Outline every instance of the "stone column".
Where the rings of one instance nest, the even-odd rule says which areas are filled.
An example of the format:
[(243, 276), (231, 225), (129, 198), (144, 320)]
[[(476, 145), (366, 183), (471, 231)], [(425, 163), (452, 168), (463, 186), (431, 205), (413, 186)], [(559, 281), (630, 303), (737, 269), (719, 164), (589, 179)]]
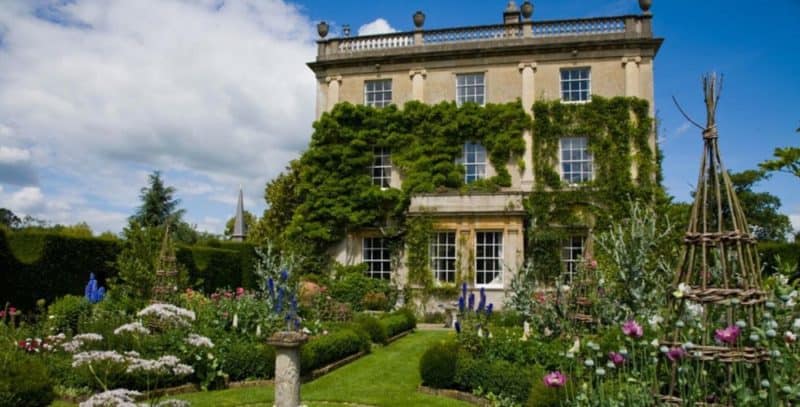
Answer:
[(425, 69), (416, 69), (409, 72), (410, 77), (412, 81), (412, 99), (417, 101), (424, 102), (424, 81), (426, 77), (427, 73)]
[(641, 61), (641, 57), (622, 57), (622, 63), (625, 70), (625, 95), (631, 97), (640, 97), (639, 86), (639, 65)]
[[(522, 86), (521, 99), (523, 107), (526, 113), (533, 117), (533, 111), (532, 107), (535, 102), (535, 73), (537, 66), (536, 62), (523, 62), (517, 65), (522, 75)], [(524, 157), (525, 167), (521, 179), (521, 190), (528, 191), (532, 190), (534, 181), (532, 157), (533, 155), (533, 145), (532, 134), (530, 130), (526, 129), (523, 134), (526, 148)]]
[(308, 339), (307, 335), (300, 332), (284, 331), (286, 332), (277, 332), (268, 339), (267, 344), (276, 348), (275, 385), (275, 399), (274, 406), (279, 407), (300, 407), (300, 348)]
[(327, 107), (327, 111), (331, 111), (335, 105), (339, 102), (339, 90), (343, 76), (339, 75), (337, 76), (332, 76), (325, 78), (328, 83)]

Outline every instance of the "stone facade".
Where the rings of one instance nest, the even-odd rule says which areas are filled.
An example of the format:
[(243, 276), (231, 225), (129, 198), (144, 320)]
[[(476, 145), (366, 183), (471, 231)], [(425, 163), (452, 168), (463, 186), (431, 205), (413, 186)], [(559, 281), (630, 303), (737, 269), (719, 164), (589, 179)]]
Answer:
[[(430, 104), (457, 100), (457, 75), (478, 73), (483, 75), (485, 103), (504, 103), (519, 99), (528, 113), (533, 114), (531, 107), (537, 100), (559, 100), (562, 96), (562, 69), (587, 68), (590, 73), (590, 94), (607, 97), (632, 96), (647, 100), (654, 114), (653, 61), (662, 41), (652, 35), (650, 14), (560, 21), (523, 21), (522, 17), (505, 15), (504, 23), (492, 26), (452, 28), (368, 36), (324, 39), (318, 41), (317, 60), (308, 64), (318, 79), (317, 117), (341, 102), (364, 104), (366, 81), (391, 80), (391, 103), (398, 105), (414, 100)], [(455, 231), (459, 241), (457, 254), (462, 272), (478, 265), (467, 253), (477, 250), (476, 233), (485, 230), (502, 232), (502, 258), (504, 269), (501, 284), (487, 286), (488, 295), (496, 306), (501, 306), (513, 274), (522, 265), (524, 233), (521, 199), (523, 194), (531, 191), (534, 183), (532, 168), (529, 162), (521, 172), (515, 159), (506, 164), (512, 177), (512, 185), (496, 194), (446, 195), (426, 195), (412, 198), (409, 215), (428, 213), (435, 217), (434, 230)], [(364, 260), (363, 237), (380, 235), (378, 230), (353, 233), (331, 251), (331, 255), (342, 264), (355, 264)], [(408, 280), (402, 262), (392, 274), (393, 280), (402, 285)], [(532, 157), (532, 134), (525, 130), (526, 157)], [(393, 170), (390, 187), (399, 188), (403, 182), (399, 172)], [(486, 176), (490, 178), (496, 172), (487, 158), (485, 165)], [(654, 133), (650, 143), (655, 152), (656, 144)]]

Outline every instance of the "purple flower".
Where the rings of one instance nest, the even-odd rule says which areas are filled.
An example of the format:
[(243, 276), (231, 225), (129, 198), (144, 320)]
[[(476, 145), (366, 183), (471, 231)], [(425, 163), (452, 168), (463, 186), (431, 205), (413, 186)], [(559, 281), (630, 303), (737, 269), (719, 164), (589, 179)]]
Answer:
[(491, 303), (487, 306), (486, 311), (486, 315), (490, 317), (493, 311), (493, 303)]
[(274, 294), (274, 280), (270, 276), (267, 280), (268, 294), (271, 298)]
[(275, 304), (275, 311), (276, 313), (280, 313), (282, 312), (283, 300), (283, 294), (284, 296), (283, 288), (279, 287), (277, 291), (277, 296)]
[(465, 298), (466, 298), (467, 294), (467, 283), (463, 281), (461, 289), (462, 293), (462, 297)]
[(471, 312), (474, 308), (475, 302), (475, 297), (474, 293), (470, 293), (469, 295), (468, 302), (468, 308)]
[(456, 321), (454, 325), (456, 332), (459, 333), (461, 332), (461, 325), (459, 321)]
[(285, 282), (286, 281), (288, 280), (288, 271), (285, 269), (283, 269), (280, 274), (281, 280)]
[(715, 330), (715, 339), (718, 343), (733, 344), (735, 343), (740, 333), (740, 328), (735, 325), (731, 325), (726, 328)]
[(630, 337), (637, 338), (641, 338), (643, 335), (643, 330), (642, 326), (638, 324), (635, 320), (630, 320), (625, 322), (622, 326), (622, 330), (625, 335)]
[(459, 312), (464, 312), (465, 304), (465, 300), (463, 296), (461, 297), (459, 297), (458, 304)]
[(482, 287), (480, 290), (479, 301), (477, 311), (479, 312), (483, 311), (486, 305), (486, 301), (485, 288)]
[(687, 355), (687, 354), (686, 350), (682, 347), (678, 346), (679, 347), (673, 347), (668, 350), (667, 355), (666, 353), (667, 357), (670, 361), (676, 361), (681, 359)]
[(94, 304), (100, 302), (104, 298), (105, 292), (105, 287), (99, 287), (96, 279), (94, 273), (90, 273), (89, 280), (85, 288), (85, 297), (90, 303)]
[(619, 366), (625, 363), (625, 358), (621, 353), (615, 352), (609, 352), (608, 357), (611, 362), (616, 366)]
[(555, 388), (559, 388), (564, 386), (567, 380), (567, 378), (564, 374), (559, 371), (551, 372), (544, 376), (543, 380), (544, 384), (548, 387)]

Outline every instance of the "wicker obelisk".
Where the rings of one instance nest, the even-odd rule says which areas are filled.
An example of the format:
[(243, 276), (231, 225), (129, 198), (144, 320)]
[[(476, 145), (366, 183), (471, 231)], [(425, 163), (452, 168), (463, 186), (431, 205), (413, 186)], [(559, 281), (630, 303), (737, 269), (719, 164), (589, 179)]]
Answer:
[(164, 303), (169, 302), (170, 297), (174, 295), (177, 291), (177, 280), (178, 270), (176, 258), (173, 246), (170, 240), (170, 227), (168, 223), (165, 229), (164, 235), (155, 274), (155, 282), (153, 288), (153, 294), (152, 303)]
[[(766, 294), (762, 287), (761, 276), (755, 238), (750, 234), (749, 227), (728, 174), (721, 160), (715, 114), (722, 81), (714, 73), (703, 77), (704, 98), (707, 109), (707, 124), (702, 133), (704, 146), (699, 175), (688, 227), (684, 240), (685, 250), (673, 283), (675, 292), (670, 294), (667, 322), (672, 328), (661, 342), (661, 346), (675, 351), (662, 359), (662, 381), (658, 396), (660, 402), (673, 405), (729, 406), (738, 405), (731, 386), (736, 379), (736, 385), (749, 387), (757, 391), (764, 363), (768, 358), (768, 353), (749, 337), (750, 328), (760, 324)], [(692, 377), (683, 377), (692, 371)]]

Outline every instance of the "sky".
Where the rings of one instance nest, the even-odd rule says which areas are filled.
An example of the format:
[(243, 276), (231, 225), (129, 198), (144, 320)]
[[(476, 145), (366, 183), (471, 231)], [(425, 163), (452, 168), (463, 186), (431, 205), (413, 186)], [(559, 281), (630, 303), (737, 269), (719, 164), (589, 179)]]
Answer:
[[(225, 221), (233, 215), (239, 186), (245, 190), (245, 208), (259, 216), (264, 209), (264, 185), (303, 151), (311, 137), (315, 102), (315, 79), (305, 64), (316, 57), (316, 21), (327, 20), (334, 36), (348, 23), (357, 34), (412, 30), (412, 14), (419, 9), (426, 13), (426, 29), (501, 23), (506, 0), (367, 1), (345, 0), (0, 0), (0, 206), (58, 224), (88, 223), (95, 232), (120, 231), (139, 203), (138, 195), (150, 172), (160, 169), (167, 183), (176, 187), (187, 221), (208, 232), (222, 233)], [(680, 201), (687, 201), (696, 179), (702, 145), (700, 133), (673, 107), (673, 95), (696, 121), (704, 120), (700, 76), (709, 70), (722, 73), (725, 80), (717, 116), (723, 160), (731, 171), (750, 169), (771, 156), (775, 147), (800, 145), (800, 104), (796, 103), (800, 88), (799, 0), (773, 0), (769, 2), (653, 0), (654, 35), (665, 39), (655, 61), (656, 104), (666, 189)], [(535, 0), (534, 21), (639, 13), (637, 0)], [(800, 229), (800, 181), (788, 174), (776, 174), (755, 189), (778, 195), (795, 228)]]

